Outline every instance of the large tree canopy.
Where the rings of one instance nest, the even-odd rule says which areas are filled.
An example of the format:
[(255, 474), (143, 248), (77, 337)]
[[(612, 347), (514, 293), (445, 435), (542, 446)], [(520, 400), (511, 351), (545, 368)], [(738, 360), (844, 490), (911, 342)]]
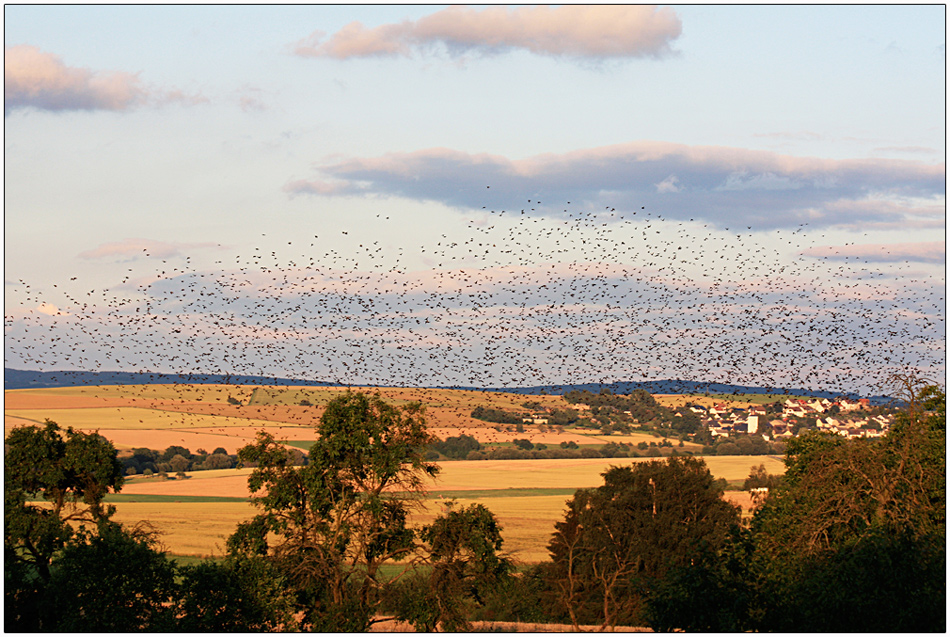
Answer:
[[(44, 426), (27, 426), (14, 429), (7, 438), (4, 468), (5, 490), (5, 539), (6, 559), (29, 563), (45, 582), (50, 579), (50, 564), (55, 554), (63, 548), (75, 532), (70, 523), (96, 523), (109, 517), (115, 508), (103, 506), (102, 500), (109, 491), (117, 492), (123, 484), (122, 468), (113, 445), (100, 435), (77, 432), (70, 427), (63, 432), (56, 423), (47, 420)], [(34, 499), (46, 500), (46, 505), (29, 503)]]
[(248, 481), (260, 514), (240, 526), (228, 542), (230, 554), (262, 559), (276, 565), (290, 587), (297, 591), (303, 617), (301, 629), (366, 631), (378, 601), (378, 571), (383, 562), (406, 558), (415, 548), (413, 531), (406, 525), (413, 499), (423, 493), (425, 478), (437, 474), (438, 466), (424, 460), (425, 447), (434, 439), (426, 432), (423, 407), (418, 402), (395, 408), (378, 397), (349, 391), (329, 403), (317, 427), (318, 440), (310, 449), (308, 465), (299, 468), (290, 465), (287, 449), (262, 432), (255, 443), (239, 450), (241, 461), (257, 464)]
[(833, 434), (807, 432), (787, 444), (785, 478), (772, 489), (747, 530), (738, 533), (715, 554), (707, 554), (696, 564), (672, 572), (650, 601), (651, 626), (666, 631), (673, 629), (726, 631), (763, 630), (822, 632), (923, 632), (946, 630), (946, 532), (945, 395), (939, 387), (924, 385), (909, 377), (898, 379), (908, 392), (905, 399), (907, 407), (884, 438), (848, 440)]
[(638, 624), (641, 620), (642, 600), (654, 583), (672, 567), (690, 562), (705, 550), (714, 549), (723, 542), (728, 532), (739, 520), (738, 509), (721, 499), (722, 493), (703, 461), (687, 457), (671, 457), (665, 461), (640, 462), (631, 466), (610, 468), (604, 475), (604, 485), (595, 489), (578, 491), (569, 502), (565, 520), (556, 524), (556, 531), (549, 546), (553, 561), (552, 576), (558, 590), (557, 600), (565, 606), (573, 623), (598, 624), (609, 627), (619, 624)]
[(47, 420), (44, 426), (17, 427), (6, 439), (5, 468), (5, 628), (12, 631), (99, 631), (164, 630), (172, 626), (168, 609), (173, 587), (174, 567), (157, 548), (153, 535), (144, 527), (128, 530), (110, 520), (115, 507), (102, 505), (106, 493), (118, 491), (124, 483), (115, 447), (102, 436), (62, 429), (55, 423)]

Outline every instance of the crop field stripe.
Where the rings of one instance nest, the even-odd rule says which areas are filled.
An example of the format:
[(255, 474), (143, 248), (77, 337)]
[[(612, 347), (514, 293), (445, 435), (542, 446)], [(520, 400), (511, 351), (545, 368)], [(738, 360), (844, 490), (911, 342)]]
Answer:
[(309, 451), (313, 445), (317, 441), (313, 440), (288, 440), (283, 443), (305, 451)]
[(103, 500), (108, 503), (133, 502), (153, 503), (170, 502), (186, 502), (190, 503), (201, 502), (249, 502), (249, 498), (226, 496), (203, 496), (181, 495), (147, 494), (120, 494), (108, 494)]
[(573, 496), (577, 490), (576, 488), (502, 488), (498, 489), (460, 490), (432, 490), (427, 493), (427, 500), (446, 499), (495, 498), (514, 497), (553, 496)]

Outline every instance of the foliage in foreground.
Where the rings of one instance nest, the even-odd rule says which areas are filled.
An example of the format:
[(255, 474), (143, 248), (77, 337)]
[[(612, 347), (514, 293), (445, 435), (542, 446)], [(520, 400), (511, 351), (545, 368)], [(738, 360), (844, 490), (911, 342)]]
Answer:
[[(296, 467), (282, 446), (264, 434), (240, 453), (256, 466), (249, 483), (261, 512), (230, 537), (228, 557), (181, 567), (168, 559), (147, 528), (126, 528), (112, 521), (103, 497), (122, 488), (121, 468), (113, 445), (100, 436), (61, 430), (55, 423), (16, 429), (7, 437), (5, 472), (5, 628), (9, 631), (335, 631), (364, 631), (381, 610), (410, 621), (419, 630), (466, 630), (474, 620), (552, 622), (612, 626), (647, 624), (658, 630), (743, 631), (944, 631), (946, 624), (945, 396), (938, 387), (915, 387), (908, 410), (882, 440), (851, 440), (810, 432), (789, 444), (782, 481), (755, 468), (748, 481), (771, 490), (749, 526), (742, 527), (702, 460), (680, 456), (606, 471), (602, 487), (577, 491), (550, 541), (551, 560), (517, 575), (504, 553), (501, 529), (492, 513), (481, 505), (448, 509), (429, 526), (410, 528), (407, 516), (434, 467), (423, 460), (428, 438), (421, 405), (394, 408), (376, 397), (349, 393), (330, 403), (306, 467)], [(403, 573), (382, 575), (383, 562), (406, 565)]]
[(729, 543), (691, 567), (675, 570), (651, 598), (648, 614), (652, 628), (661, 629), (709, 630), (910, 632), (943, 631), (946, 625), (945, 395), (938, 387), (929, 386), (914, 394), (911, 406), (884, 438), (876, 440), (848, 440), (812, 431), (789, 443), (785, 475), (753, 518), (751, 528), (740, 531)]

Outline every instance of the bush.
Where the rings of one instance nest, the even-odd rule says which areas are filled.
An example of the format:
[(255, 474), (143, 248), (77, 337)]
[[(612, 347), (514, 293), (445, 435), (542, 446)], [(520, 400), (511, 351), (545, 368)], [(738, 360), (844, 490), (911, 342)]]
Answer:
[(741, 455), (740, 447), (736, 444), (731, 442), (725, 442), (720, 444), (716, 448), (716, 455)]
[(431, 445), (434, 449), (446, 457), (457, 459), (467, 458), (471, 452), (480, 450), (482, 446), (474, 437), (463, 433), (462, 435), (450, 437), (443, 441), (437, 441)]
[(213, 469), (227, 469), (233, 467), (233, 461), (231, 457), (226, 454), (214, 453), (206, 458), (202, 466), (202, 469), (210, 470)]

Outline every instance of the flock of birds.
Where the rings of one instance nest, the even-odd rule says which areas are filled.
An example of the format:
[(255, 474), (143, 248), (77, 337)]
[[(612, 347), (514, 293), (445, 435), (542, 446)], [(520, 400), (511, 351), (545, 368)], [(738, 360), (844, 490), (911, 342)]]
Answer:
[[(894, 369), (942, 370), (945, 358), (943, 282), (906, 264), (884, 270), (859, 258), (803, 257), (815, 235), (806, 229), (762, 231), (709, 228), (700, 221), (676, 221), (642, 210), (564, 211), (558, 215), (539, 214), (540, 202), (530, 200), (523, 210), (482, 212), (461, 235), (443, 235), (428, 245), (392, 247), (369, 237), (352, 250), (340, 243), (360, 241), (358, 229), (339, 231), (342, 235), (298, 237), (286, 243), (296, 254), (282, 263), (280, 250), (263, 248), (210, 268), (153, 257), (122, 265), (122, 278), (115, 286), (76, 293), (76, 281), (41, 288), (21, 279), (12, 288), (23, 311), (6, 313), (6, 366), (23, 368), (265, 375), (325, 381), (343, 385), (513, 387), (635, 380), (683, 379), (733, 384), (865, 392)], [(27, 311), (42, 304), (56, 311)], [(428, 267), (406, 267), (412, 259)]]

